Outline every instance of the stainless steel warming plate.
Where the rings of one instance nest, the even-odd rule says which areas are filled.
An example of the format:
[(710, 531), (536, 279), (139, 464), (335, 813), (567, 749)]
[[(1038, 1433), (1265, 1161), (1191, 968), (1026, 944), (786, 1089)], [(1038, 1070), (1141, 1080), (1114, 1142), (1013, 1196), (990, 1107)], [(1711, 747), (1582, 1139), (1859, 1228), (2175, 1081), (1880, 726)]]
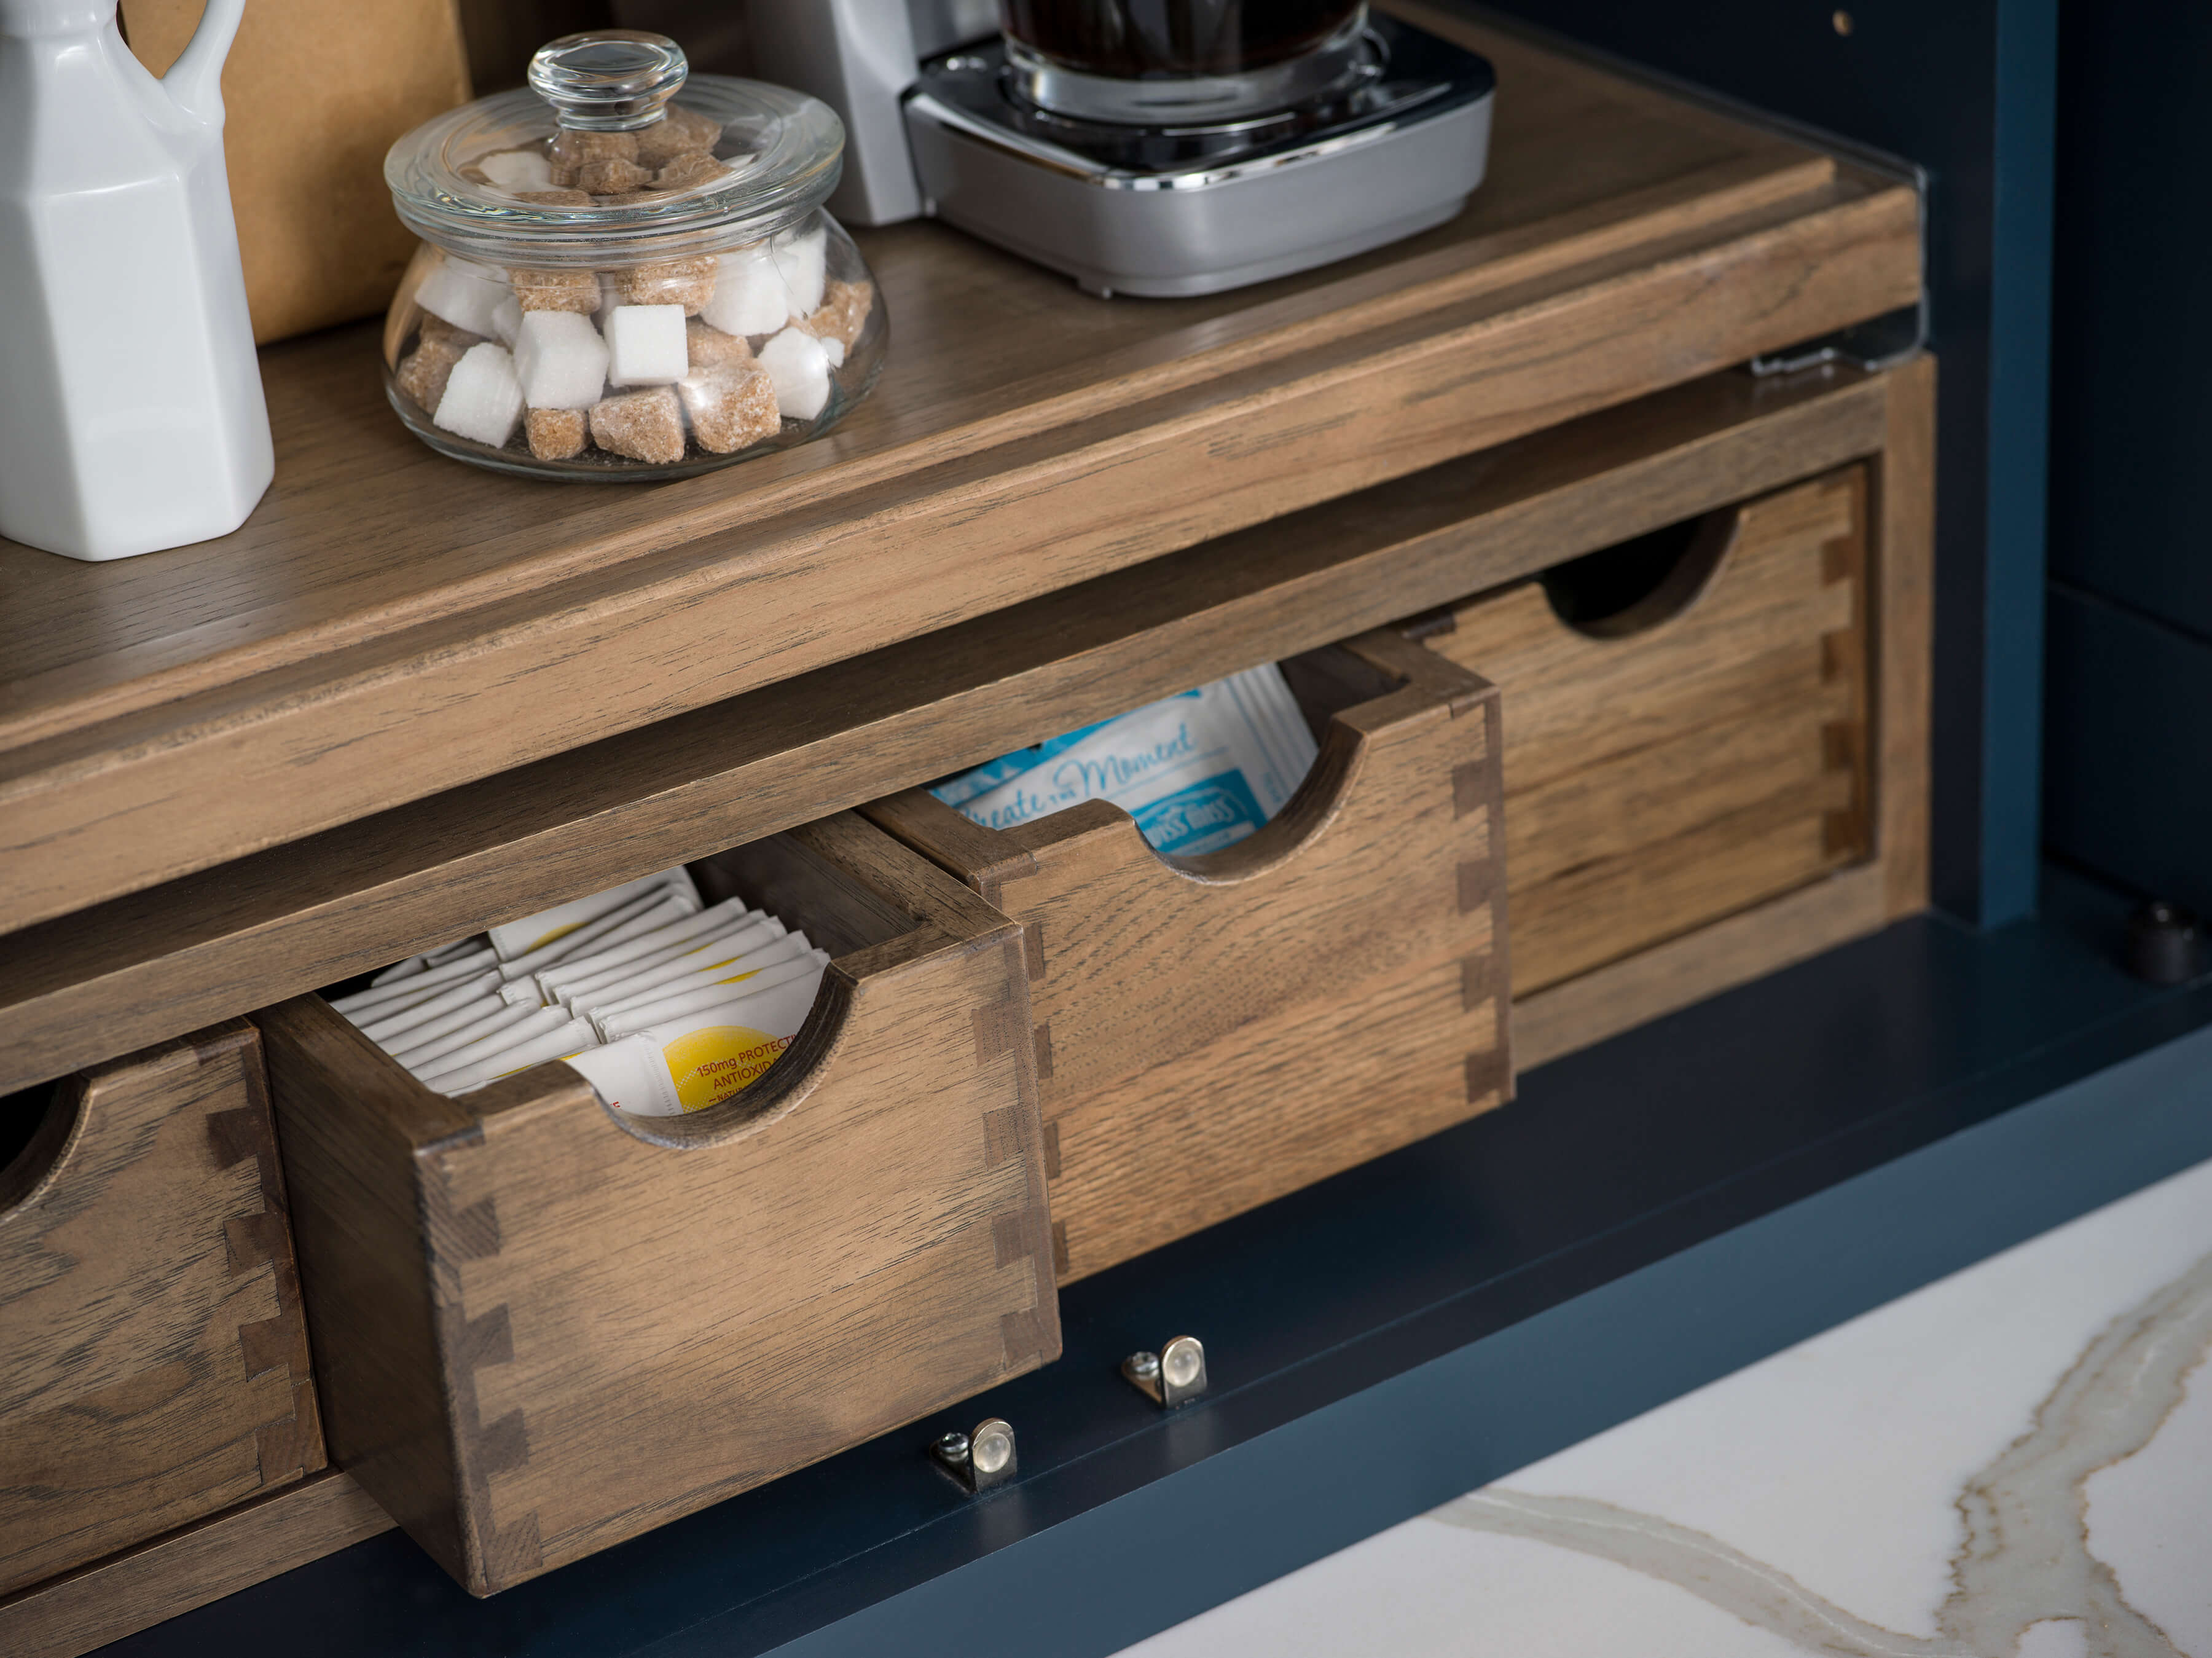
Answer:
[(1319, 265), (1413, 234), (1455, 216), (1485, 173), (1496, 77), (1487, 60), (1394, 20), (1376, 16), (1366, 27), (1367, 66), (1351, 88), (1316, 102), (1225, 124), (1143, 125), (1077, 121), (1045, 112), (1012, 88), (1003, 39), (961, 49), (927, 62), (904, 101), (904, 118), (927, 210), (970, 233), (1073, 276), (1091, 293), (1177, 296), (1217, 292)]

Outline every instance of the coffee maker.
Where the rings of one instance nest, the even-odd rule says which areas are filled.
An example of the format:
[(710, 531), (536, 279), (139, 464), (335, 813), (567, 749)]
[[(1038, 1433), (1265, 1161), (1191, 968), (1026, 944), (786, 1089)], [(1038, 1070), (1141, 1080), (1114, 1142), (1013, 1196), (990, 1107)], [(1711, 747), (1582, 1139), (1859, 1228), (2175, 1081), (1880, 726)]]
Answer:
[(1092, 293), (1175, 296), (1213, 293), (1322, 264), (1417, 233), (1455, 216), (1485, 172), (1495, 77), (1486, 59), (1350, 0), (749, 0), (757, 72), (824, 99), (847, 123), (846, 176), (830, 207), (848, 222), (883, 225), (927, 214), (1067, 275)]

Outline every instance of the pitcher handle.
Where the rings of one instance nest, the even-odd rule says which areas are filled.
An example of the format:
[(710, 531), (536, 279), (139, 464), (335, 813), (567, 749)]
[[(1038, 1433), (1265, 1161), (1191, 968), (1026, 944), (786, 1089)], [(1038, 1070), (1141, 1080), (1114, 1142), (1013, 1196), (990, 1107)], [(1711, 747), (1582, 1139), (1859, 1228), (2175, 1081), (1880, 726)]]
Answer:
[(243, 16), (246, 0), (207, 0), (204, 15), (192, 37), (161, 82), (179, 109), (208, 126), (221, 128), (226, 115), (220, 87), (222, 69)]

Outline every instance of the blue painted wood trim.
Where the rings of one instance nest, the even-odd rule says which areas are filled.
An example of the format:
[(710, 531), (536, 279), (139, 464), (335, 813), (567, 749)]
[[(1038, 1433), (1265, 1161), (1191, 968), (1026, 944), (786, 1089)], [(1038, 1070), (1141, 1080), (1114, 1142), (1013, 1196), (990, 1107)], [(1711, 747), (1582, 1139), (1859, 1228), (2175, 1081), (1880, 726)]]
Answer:
[[(2037, 1103), (2212, 1025), (2212, 986), (2157, 992), (2125, 977), (2111, 961), (2124, 902), (2060, 879), (2036, 919), (1988, 933), (1920, 918), (1528, 1073), (1516, 1103), (1069, 1288), (1061, 1299), (1066, 1356), (975, 1400), (485, 1601), (472, 1601), (398, 1533), (375, 1539), (120, 1643), (132, 1658), (275, 1649), (326, 1658), (625, 1658), (641, 1653), (746, 1658), (776, 1649), (927, 1652), (959, 1645), (964, 1658), (1106, 1650), (1772, 1349), (2204, 1151), (2196, 1093), (2173, 1094), (2171, 1121), (2124, 1089), (2099, 1095), (2106, 1147), (2000, 1130)], [(1808, 1251), (1802, 1272), (1760, 1284), (1729, 1276), (1781, 1247), (1772, 1231), (1746, 1254), (1725, 1241), (1927, 1150), (1959, 1142), (1921, 1185), (1873, 1185), (1877, 1206)], [(980, 1503), (960, 1496), (922, 1455), (933, 1432), (1002, 1414), (1022, 1436), (1020, 1480)], [(1208, 1341), (1214, 1395), (1167, 1418), (1115, 1375), (1121, 1355), (1188, 1329)], [(1325, 1502), (1294, 1501), (1294, 1465), (1425, 1398), (1447, 1378), (1459, 1419), (1319, 1467)], [(994, 1609), (991, 1644), (957, 1605), (970, 1594)], [(1675, 1332), (1673, 1353), (1648, 1351), (1652, 1328)], [(1187, 1511), (1221, 1527), (1177, 1530)]]
[[(1164, 1480), (775, 1650), (778, 1658), (1098, 1658), (1944, 1276), (2212, 1156), (2212, 1030), (2202, 1030), (1653, 1265), (1226, 1451)], [(644, 1648), (650, 1658), (700, 1658), (725, 1649), (706, 1627)]]
[(1987, 545), (1982, 653), (1981, 877), (1978, 920), (1996, 926), (2027, 914), (2034, 908), (2040, 859), (2041, 758), (2058, 23), (2057, 0), (2000, 0), (1996, 20), (1995, 155), (1990, 268)]

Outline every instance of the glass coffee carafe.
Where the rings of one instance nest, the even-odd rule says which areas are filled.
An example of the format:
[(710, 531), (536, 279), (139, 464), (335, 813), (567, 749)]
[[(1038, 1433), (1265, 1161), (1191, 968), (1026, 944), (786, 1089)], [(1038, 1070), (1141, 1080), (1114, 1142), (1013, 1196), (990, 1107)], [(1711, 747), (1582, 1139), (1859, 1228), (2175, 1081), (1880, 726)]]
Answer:
[(1365, 22), (1364, 0), (1001, 0), (1000, 14), (1016, 91), (1042, 111), (1079, 120), (1158, 125), (1169, 122), (1218, 123), (1270, 113), (1327, 96), (1359, 74)]

